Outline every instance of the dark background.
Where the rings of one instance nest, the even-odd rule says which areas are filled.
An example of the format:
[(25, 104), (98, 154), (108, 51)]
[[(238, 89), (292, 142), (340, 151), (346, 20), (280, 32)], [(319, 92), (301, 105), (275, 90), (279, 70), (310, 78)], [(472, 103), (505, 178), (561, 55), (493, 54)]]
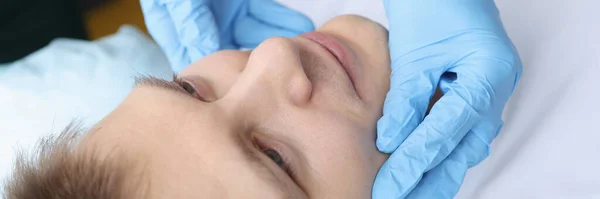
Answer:
[(66, 38), (86, 39), (93, 40), (116, 32), (121, 25), (126, 24), (131, 24), (145, 31), (142, 14), (139, 5), (139, 0), (0, 0), (0, 63), (5, 63), (14, 61), (20, 59), (37, 50), (45, 46), (54, 39), (59, 37)]
[(16, 60), (48, 44), (53, 38), (60, 37), (65, 37), (83, 39), (87, 39), (87, 35), (83, 24), (82, 11), (75, 0), (2, 0), (0, 3), (0, 63), (9, 62)]

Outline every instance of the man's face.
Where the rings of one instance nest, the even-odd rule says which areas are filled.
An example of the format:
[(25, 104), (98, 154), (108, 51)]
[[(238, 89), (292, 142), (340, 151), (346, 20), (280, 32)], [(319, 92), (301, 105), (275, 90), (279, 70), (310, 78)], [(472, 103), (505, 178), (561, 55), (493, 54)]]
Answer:
[(265, 41), (252, 51), (221, 51), (197, 61), (181, 73), (174, 82), (151, 79), (143, 80), (118, 108), (96, 126), (97, 131), (84, 137), (83, 146), (95, 146), (99, 152), (120, 148), (145, 162), (149, 183), (149, 197), (154, 198), (370, 198), (372, 184), (379, 168), (387, 157), (375, 148), (376, 122), (380, 116), (385, 95), (389, 88), (390, 63), (386, 29), (371, 21), (357, 16), (341, 16), (330, 21), (313, 33), (293, 38), (272, 38)]

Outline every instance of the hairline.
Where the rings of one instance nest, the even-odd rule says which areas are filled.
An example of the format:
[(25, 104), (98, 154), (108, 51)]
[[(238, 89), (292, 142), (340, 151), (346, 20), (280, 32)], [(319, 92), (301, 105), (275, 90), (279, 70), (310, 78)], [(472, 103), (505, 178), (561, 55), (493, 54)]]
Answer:
[[(2, 190), (5, 198), (11, 199), (16, 198), (63, 198), (67, 192), (75, 192), (68, 196), (75, 196), (79, 194), (86, 194), (85, 191), (93, 191), (87, 194), (103, 196), (110, 198), (127, 198), (143, 196), (149, 185), (143, 174), (145, 170), (135, 159), (127, 158), (126, 154), (120, 153), (118, 147), (104, 155), (100, 155), (95, 147), (81, 146), (84, 136), (97, 132), (101, 128), (95, 127), (90, 131), (85, 130), (80, 123), (73, 121), (66, 126), (60, 134), (45, 136), (39, 139), (34, 148), (27, 150), (18, 147), (13, 168), (9, 176), (2, 181)], [(140, 168), (139, 172), (131, 172)], [(82, 174), (79, 176), (73, 175)]]

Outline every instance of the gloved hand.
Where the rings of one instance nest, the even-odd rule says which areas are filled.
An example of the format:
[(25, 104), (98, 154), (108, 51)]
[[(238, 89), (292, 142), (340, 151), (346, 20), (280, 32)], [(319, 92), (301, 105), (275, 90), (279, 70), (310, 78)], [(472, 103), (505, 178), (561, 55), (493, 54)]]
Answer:
[[(383, 116), (378, 122), (377, 146), (381, 152), (393, 153), (377, 174), (373, 190), (373, 198), (378, 199), (405, 198), (422, 198), (433, 199), (454, 197), (461, 185), (467, 169), (479, 163), (488, 156), (491, 142), (495, 138), (503, 124), (501, 117), (502, 111), (520, 76), (522, 66), (516, 50), (505, 32), (496, 7), (492, 0), (383, 0), (389, 22), (389, 44), (392, 61), (391, 86), (384, 105)], [(431, 97), (438, 85), (445, 95), (435, 104), (429, 114), (424, 117)]]
[(222, 49), (253, 48), (266, 39), (275, 36), (291, 37), (315, 29), (310, 19), (300, 13), (285, 7), (272, 0), (140, 0), (147, 28), (154, 39), (165, 53), (174, 71), (178, 73), (191, 63), (206, 55)]

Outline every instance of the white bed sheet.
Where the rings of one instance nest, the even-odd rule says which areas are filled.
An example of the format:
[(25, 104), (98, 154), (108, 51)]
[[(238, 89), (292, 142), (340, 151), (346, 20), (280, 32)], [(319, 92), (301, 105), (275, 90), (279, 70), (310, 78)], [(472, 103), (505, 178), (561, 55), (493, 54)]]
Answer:
[[(600, 122), (600, 95), (598, 88), (600, 81), (600, 0), (496, 0), (506, 29), (519, 50), (524, 66), (522, 78), (504, 113), (505, 125), (501, 133), (493, 144), (490, 157), (482, 163), (469, 171), (457, 198), (488, 198), (492, 199), (521, 198), (600, 198), (600, 131), (597, 126)], [(315, 20), (315, 24), (320, 25), (328, 18), (344, 13), (353, 13), (369, 17), (383, 24), (387, 24), (381, 0), (282, 0), (285, 4), (302, 11)]]

